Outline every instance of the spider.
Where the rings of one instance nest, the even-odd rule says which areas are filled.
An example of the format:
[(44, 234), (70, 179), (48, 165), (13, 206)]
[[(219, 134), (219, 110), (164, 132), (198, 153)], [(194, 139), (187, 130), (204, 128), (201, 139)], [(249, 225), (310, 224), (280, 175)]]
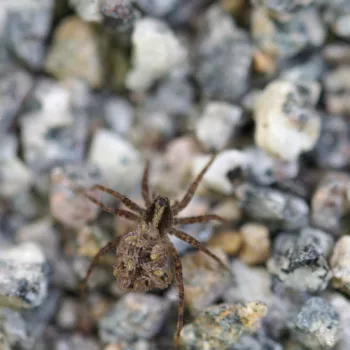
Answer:
[[(172, 205), (167, 197), (150, 195), (148, 182), (149, 170), (149, 161), (147, 161), (143, 175), (142, 184), (142, 195), (147, 208), (143, 208), (118, 192), (97, 184), (89, 189), (78, 189), (77, 191), (106, 211), (118, 216), (126, 218), (137, 223), (135, 231), (119, 236), (105, 245), (94, 257), (81, 286), (83, 294), (85, 293), (87, 282), (100, 257), (112, 249), (116, 249), (116, 261), (113, 274), (117, 279), (117, 283), (122, 292), (134, 291), (139, 292), (144, 292), (154, 289), (164, 289), (170, 285), (173, 279), (168, 257), (172, 257), (176, 279), (178, 286), (178, 317), (175, 338), (175, 348), (179, 347), (180, 335), (183, 324), (184, 305), (185, 299), (182, 266), (179, 256), (168, 235), (173, 235), (202, 251), (213, 259), (222, 267), (229, 271), (228, 267), (215, 255), (206, 248), (203, 244), (193, 237), (177, 229), (176, 225), (191, 224), (213, 220), (226, 221), (220, 216), (213, 214), (189, 217), (177, 217), (178, 213), (184, 209), (192, 199), (203, 176), (215, 159), (214, 155), (190, 186), (180, 202), (175, 201)], [(119, 199), (130, 210), (117, 209), (106, 206), (86, 192), (93, 190), (99, 190), (107, 193)]]

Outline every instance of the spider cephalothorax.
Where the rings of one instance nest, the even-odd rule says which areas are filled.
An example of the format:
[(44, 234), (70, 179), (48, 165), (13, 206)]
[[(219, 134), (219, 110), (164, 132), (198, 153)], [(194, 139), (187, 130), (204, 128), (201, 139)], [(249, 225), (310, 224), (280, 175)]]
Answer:
[[(175, 226), (182, 224), (189, 224), (214, 220), (225, 221), (220, 217), (213, 214), (190, 217), (177, 217), (178, 213), (186, 207), (192, 198), (203, 176), (216, 157), (213, 157), (204, 168), (191, 185), (182, 200), (171, 205), (167, 197), (158, 196), (152, 199), (150, 195), (148, 183), (149, 164), (146, 165), (142, 182), (142, 195), (147, 208), (141, 207), (133, 201), (117, 192), (97, 184), (88, 190), (78, 189), (79, 192), (106, 211), (133, 221), (137, 223), (135, 230), (118, 237), (109, 243), (98, 252), (91, 263), (86, 276), (82, 284), (82, 289), (85, 290), (87, 281), (100, 257), (112, 249), (116, 249), (116, 262), (114, 266), (114, 274), (117, 279), (117, 283), (120, 289), (125, 292), (132, 291), (148, 291), (154, 289), (164, 289), (172, 282), (173, 276), (171, 269), (170, 258), (172, 258), (179, 292), (179, 307), (177, 327), (175, 338), (175, 346), (179, 343), (180, 335), (183, 324), (184, 300), (184, 289), (181, 260), (175, 248), (170, 241), (168, 235), (173, 235), (204, 252), (226, 269), (227, 268), (216, 255), (212, 253), (199, 241), (184, 232), (177, 230)], [(99, 190), (106, 192), (119, 199), (130, 210), (117, 209), (106, 206), (87, 192), (91, 190)]]

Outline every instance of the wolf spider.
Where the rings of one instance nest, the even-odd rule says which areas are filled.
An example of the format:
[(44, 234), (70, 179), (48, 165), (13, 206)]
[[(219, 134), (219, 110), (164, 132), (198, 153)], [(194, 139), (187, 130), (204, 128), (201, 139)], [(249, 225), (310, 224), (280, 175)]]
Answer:
[[(130, 199), (115, 191), (97, 184), (88, 190), (78, 190), (78, 192), (86, 197), (107, 212), (137, 222), (136, 230), (117, 237), (102, 248), (95, 256), (82, 283), (82, 292), (84, 293), (89, 278), (100, 257), (112, 249), (116, 249), (116, 261), (113, 274), (117, 279), (118, 287), (124, 292), (133, 291), (144, 292), (155, 288), (164, 289), (172, 282), (173, 278), (168, 257), (172, 256), (174, 264), (175, 275), (178, 286), (178, 295), (179, 301), (177, 327), (175, 337), (175, 348), (179, 346), (180, 334), (183, 324), (184, 302), (184, 287), (181, 261), (175, 248), (169, 239), (168, 234), (173, 235), (202, 251), (213, 259), (223, 268), (228, 269), (224, 263), (215, 255), (208, 250), (203, 244), (193, 237), (175, 228), (176, 225), (185, 224), (191, 224), (213, 220), (224, 221), (219, 215), (210, 214), (201, 216), (177, 217), (177, 214), (185, 208), (193, 197), (198, 186), (205, 173), (215, 159), (214, 155), (190, 186), (187, 192), (181, 201), (170, 204), (169, 199), (163, 196), (150, 196), (148, 181), (149, 169), (149, 162), (147, 161), (142, 180), (142, 196), (146, 204), (146, 208), (141, 207)], [(86, 192), (91, 190), (98, 190), (106, 192), (120, 200), (130, 210), (117, 209), (106, 206)]]

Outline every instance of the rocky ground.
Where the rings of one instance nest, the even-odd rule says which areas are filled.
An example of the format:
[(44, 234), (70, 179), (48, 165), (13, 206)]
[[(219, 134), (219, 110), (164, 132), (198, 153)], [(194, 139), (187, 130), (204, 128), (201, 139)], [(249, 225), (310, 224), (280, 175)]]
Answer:
[[(84, 186), (100, 183), (118, 191), (141, 203), (140, 183), (145, 160), (151, 159), (150, 182), (154, 190), (173, 199), (180, 198), (214, 151), (218, 155), (192, 202), (183, 212), (184, 216), (201, 215), (210, 211), (228, 219), (228, 224), (206, 223), (180, 228), (204, 242), (231, 267), (234, 281), (228, 279), (204, 256), (177, 239), (171, 239), (182, 256), (186, 297), (185, 325), (181, 337), (183, 349), (272, 350), (336, 349), (347, 350), (350, 346), (350, 0), (133, 0), (1, 0), (0, 13), (0, 349), (39, 350), (155, 350), (172, 349), (177, 315), (177, 288), (175, 283), (167, 290), (144, 294), (136, 293), (123, 294), (118, 290), (113, 272), (113, 256), (106, 256), (93, 273), (85, 299), (79, 295), (79, 285), (95, 253), (112, 238), (134, 229), (134, 224), (99, 210), (96, 206), (72, 191), (72, 184)], [(118, 208), (119, 204), (108, 196), (99, 197), (107, 204)]]

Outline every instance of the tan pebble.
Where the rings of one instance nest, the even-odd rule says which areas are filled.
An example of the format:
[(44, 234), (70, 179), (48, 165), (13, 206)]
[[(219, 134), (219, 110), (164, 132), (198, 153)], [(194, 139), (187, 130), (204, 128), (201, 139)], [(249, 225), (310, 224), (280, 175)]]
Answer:
[(256, 51), (253, 56), (254, 68), (257, 72), (267, 74), (271, 74), (275, 72), (277, 67), (275, 59), (267, 54), (264, 53), (260, 51)]
[(246, 0), (221, 0), (220, 4), (224, 10), (232, 14), (238, 14), (241, 9), (242, 11), (245, 1)]
[(237, 254), (240, 248), (242, 243), (242, 239), (240, 233), (235, 231), (225, 231), (216, 234), (211, 238), (209, 242), (209, 246), (215, 248), (220, 248), (226, 253), (229, 255), (233, 256)]
[(261, 224), (253, 223), (249, 223), (241, 226), (241, 235), (243, 242), (241, 251), (239, 255), (240, 259), (246, 263), (252, 265), (264, 263), (270, 255), (270, 245), (269, 232), (267, 227)]

